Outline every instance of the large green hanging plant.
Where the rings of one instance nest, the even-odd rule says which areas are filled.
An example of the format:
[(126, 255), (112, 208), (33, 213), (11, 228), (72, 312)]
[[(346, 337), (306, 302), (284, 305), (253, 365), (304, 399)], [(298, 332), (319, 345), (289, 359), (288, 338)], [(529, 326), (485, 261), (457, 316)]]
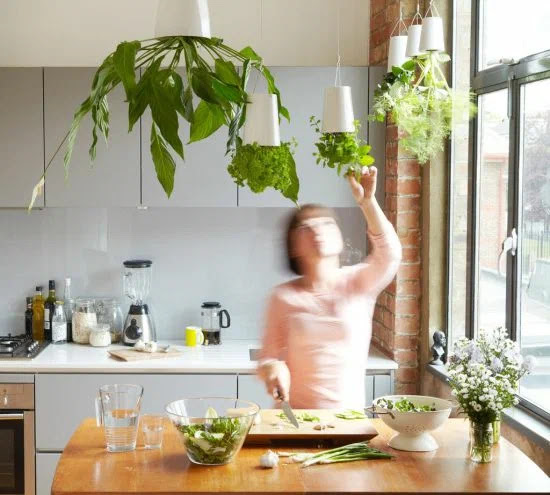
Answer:
[[(282, 104), (279, 91), (271, 73), (263, 64), (260, 56), (250, 47), (237, 51), (223, 43), (222, 39), (184, 36), (170, 36), (151, 40), (123, 42), (118, 45), (115, 51), (107, 56), (96, 72), (92, 83), (91, 92), (76, 111), (70, 129), (47, 166), (43, 176), (34, 189), (30, 209), (43, 186), (46, 172), (65, 141), (67, 145), (64, 160), (65, 169), (68, 174), (75, 139), (84, 117), (90, 115), (93, 123), (91, 144), (89, 151), (91, 161), (95, 160), (97, 140), (100, 133), (107, 142), (109, 134), (109, 117), (108, 94), (119, 85), (123, 85), (128, 105), (128, 127), (129, 133), (148, 107), (151, 111), (152, 123), (150, 134), (150, 149), (158, 179), (169, 198), (173, 190), (176, 165), (173, 156), (174, 151), (184, 160), (184, 146), (179, 133), (178, 114), (190, 123), (189, 143), (205, 139), (223, 126), (228, 126), (227, 151), (234, 150), (239, 142), (239, 131), (245, 121), (247, 96), (246, 88), (251, 69), (256, 70), (266, 81), (269, 93), (277, 95), (279, 116), (290, 119), (288, 111)], [(185, 76), (181, 77), (176, 70), (181, 60), (185, 62)], [(197, 96), (200, 101), (195, 108), (192, 95)], [(241, 74), (236, 70), (235, 63), (242, 64)], [(135, 76), (138, 69), (142, 71), (140, 79)]]
[(443, 150), (445, 141), (450, 135), (456, 122), (466, 121), (475, 115), (476, 107), (473, 101), (473, 94), (467, 91), (458, 91), (449, 87), (440, 65), (449, 61), (450, 57), (443, 53), (431, 52), (406, 62), (402, 67), (392, 67), (392, 72), (388, 73), (375, 92), (372, 119), (382, 122), (388, 113), (394, 122), (404, 132), (400, 142), (406, 150), (413, 154), (422, 165), (431, 159), (439, 152)]

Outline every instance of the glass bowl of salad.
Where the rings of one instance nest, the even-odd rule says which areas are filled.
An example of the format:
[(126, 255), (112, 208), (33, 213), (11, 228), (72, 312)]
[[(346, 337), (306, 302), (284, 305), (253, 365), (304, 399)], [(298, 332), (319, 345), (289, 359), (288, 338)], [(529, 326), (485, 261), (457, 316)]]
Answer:
[(234, 398), (205, 397), (203, 398), (190, 398), (177, 400), (168, 404), (166, 408), (167, 415), (180, 434), (180, 438), (186, 450), (187, 455), (192, 463), (204, 465), (222, 465), (231, 462), (241, 448), (260, 407), (254, 403)]
[(377, 414), (387, 426), (393, 429), (396, 433), (387, 444), (391, 447), (399, 450), (412, 451), (431, 451), (438, 448), (437, 442), (429, 432), (439, 428), (447, 419), (451, 412), (452, 406), (450, 401), (435, 397), (415, 395), (391, 395), (374, 399), (372, 408), (367, 408)]

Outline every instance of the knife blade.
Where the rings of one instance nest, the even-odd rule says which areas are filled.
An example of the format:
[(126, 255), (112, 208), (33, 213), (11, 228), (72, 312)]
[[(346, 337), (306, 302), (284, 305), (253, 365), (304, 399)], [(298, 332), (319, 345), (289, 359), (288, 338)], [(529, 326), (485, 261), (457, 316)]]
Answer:
[(299, 424), (296, 418), (288, 401), (283, 400), (282, 395), (278, 390), (278, 398), (281, 402), (281, 406), (283, 411), (291, 423), (297, 428), (299, 428)]

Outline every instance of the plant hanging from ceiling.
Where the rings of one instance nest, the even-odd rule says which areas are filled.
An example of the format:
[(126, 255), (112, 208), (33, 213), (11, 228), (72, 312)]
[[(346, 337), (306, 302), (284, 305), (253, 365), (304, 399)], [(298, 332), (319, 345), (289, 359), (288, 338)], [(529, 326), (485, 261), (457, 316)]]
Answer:
[[(89, 150), (90, 160), (94, 162), (99, 133), (107, 143), (109, 135), (109, 116), (108, 95), (116, 86), (123, 85), (128, 105), (128, 127), (129, 133), (148, 107), (151, 112), (150, 149), (158, 179), (169, 198), (173, 190), (176, 165), (173, 152), (184, 159), (184, 146), (179, 133), (178, 114), (190, 123), (189, 143), (205, 139), (224, 125), (228, 127), (227, 152), (235, 150), (239, 140), (239, 131), (245, 122), (247, 97), (246, 87), (251, 70), (256, 70), (266, 81), (269, 94), (277, 95), (277, 115), (290, 119), (288, 111), (282, 104), (279, 91), (271, 72), (263, 64), (261, 58), (250, 46), (238, 51), (224, 44), (222, 39), (194, 36), (166, 36), (155, 39), (120, 43), (114, 52), (108, 55), (96, 72), (92, 83), (91, 92), (75, 113), (70, 129), (47, 166), (43, 176), (34, 188), (30, 208), (43, 187), (45, 174), (65, 141), (67, 146), (64, 158), (65, 171), (68, 172), (76, 137), (83, 119), (90, 114), (92, 121), (92, 141)], [(181, 61), (185, 61), (185, 77), (181, 76), (176, 69)], [(235, 63), (242, 64), (241, 75), (237, 71)], [(195, 106), (193, 100), (194, 94), (200, 102)], [(136, 71), (141, 69), (141, 78), (136, 78)]]

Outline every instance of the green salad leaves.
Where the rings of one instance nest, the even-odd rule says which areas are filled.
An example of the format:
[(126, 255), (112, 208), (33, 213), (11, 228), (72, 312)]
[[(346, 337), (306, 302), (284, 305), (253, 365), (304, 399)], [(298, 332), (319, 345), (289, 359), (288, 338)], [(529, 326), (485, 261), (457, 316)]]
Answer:
[(394, 401), (390, 399), (378, 399), (375, 405), (379, 407), (400, 412), (431, 412), (436, 411), (435, 404), (430, 405), (416, 405), (411, 401), (405, 398), (403, 398), (397, 401)]

